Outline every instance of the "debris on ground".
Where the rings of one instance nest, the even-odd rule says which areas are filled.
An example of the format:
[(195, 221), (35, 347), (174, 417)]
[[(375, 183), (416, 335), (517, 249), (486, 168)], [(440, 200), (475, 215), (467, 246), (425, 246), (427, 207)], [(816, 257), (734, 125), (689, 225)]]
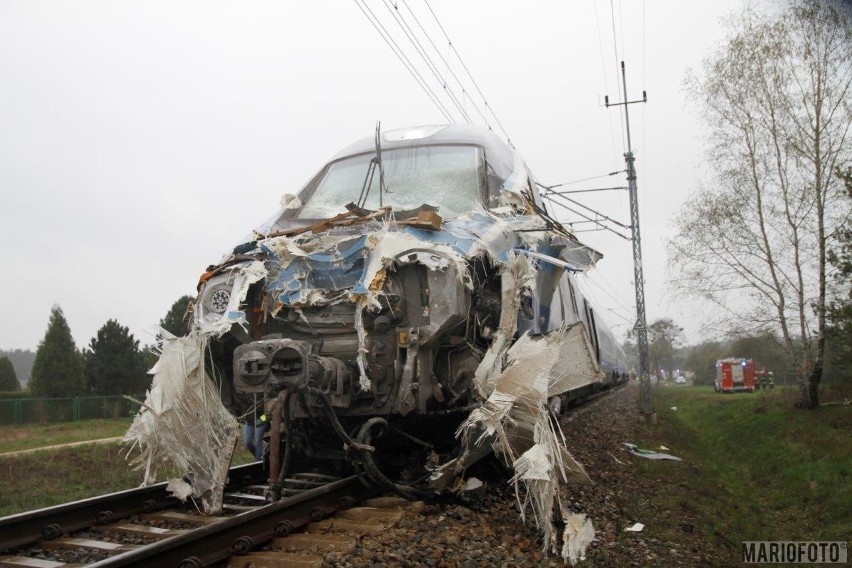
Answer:
[(623, 443), (633, 455), (649, 459), (660, 460), (665, 460), (682, 461), (681, 458), (669, 454), (656, 452), (652, 450), (638, 448), (635, 444)]

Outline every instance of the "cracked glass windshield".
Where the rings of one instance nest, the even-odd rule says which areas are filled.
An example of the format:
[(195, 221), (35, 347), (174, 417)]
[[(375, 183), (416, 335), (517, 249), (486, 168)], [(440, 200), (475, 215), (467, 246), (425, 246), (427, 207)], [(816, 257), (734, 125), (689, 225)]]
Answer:
[(299, 219), (313, 219), (330, 217), (345, 211), (344, 206), (351, 202), (370, 210), (389, 205), (395, 210), (414, 209), (425, 203), (439, 208), (439, 214), (446, 219), (453, 218), (472, 210), (481, 200), (481, 149), (473, 146), (424, 146), (381, 151), (382, 165), (384, 170), (385, 190), (380, 193), (380, 173), (373, 153), (344, 159), (332, 164), (325, 175), (298, 214)]

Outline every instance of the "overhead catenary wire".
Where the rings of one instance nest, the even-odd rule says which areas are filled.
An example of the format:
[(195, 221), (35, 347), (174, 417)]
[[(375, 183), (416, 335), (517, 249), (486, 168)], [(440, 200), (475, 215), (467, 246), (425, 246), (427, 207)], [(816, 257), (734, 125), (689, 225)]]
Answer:
[(395, 41), (390, 35), (372, 11), (366, 4), (366, 0), (354, 0), (356, 4), (371, 24), (390, 48), (403, 64), (421, 88), (435, 105), (447, 121), (454, 124), (456, 121), (425, 81), (417, 70)]
[(559, 193), (551, 192), (546, 193), (541, 196), (549, 199), (551, 195), (555, 195), (562, 199), (571, 203), (599, 216), (608, 221), (624, 229), (630, 229), (630, 226), (622, 223), (611, 218), (573, 199)]
[[(408, 11), (423, 34), (438, 56), (445, 65), (446, 70), (453, 78), (462, 90), (462, 100), (469, 99), (471, 104), (486, 126), (490, 127), (487, 116), (473, 99), (470, 99), (464, 86), (462, 81), (452, 68), (449, 61), (450, 55), (454, 50), (451, 40), (448, 42), (447, 57), (442, 56), (439, 49), (415, 13), (405, 0), (402, 0), (402, 4)], [(446, 84), (446, 72), (443, 83)]]
[[(601, 31), (600, 19), (597, 4), (597, 0), (593, 0), (596, 24), (596, 29), (598, 37), (600, 57), (602, 72), (602, 76), (604, 84), (604, 92), (609, 93), (606, 65), (606, 58), (604, 52), (604, 46), (603, 37)], [(611, 113), (607, 113), (612, 148), (612, 152), (614, 163), (617, 163), (617, 154), (616, 140)]]
[[(613, 0), (610, 0), (611, 16), (613, 40), (615, 70), (616, 74), (616, 90), (617, 92), (620, 85), (620, 82), (618, 72), (619, 65), (618, 64), (619, 60), (616, 34), (614, 5)], [(626, 140), (624, 120), (620, 119), (622, 135), (622, 147), (626, 148)]]
[[(402, 4), (416, 25), (411, 25), (406, 16), (399, 8), (399, 0), (382, 0), (407, 41), (401, 39), (397, 33), (396, 39), (380, 18), (368, 5), (366, 0), (355, 0), (360, 10), (427, 95), (448, 122), (456, 122), (454, 114), (460, 115), (462, 121), (473, 123), (469, 107), (475, 110), (486, 127), (493, 131), (492, 123), (496, 124), (509, 145), (513, 147), (507, 131), (489, 103), (482, 90), (456, 48), (428, 1), (424, 0), (425, 5), (447, 42), (447, 55), (443, 55), (427, 29), (407, 1), (402, 0)], [(467, 81), (457, 74), (450, 62), (453, 53), (464, 71)], [(470, 89), (465, 88), (465, 81), (469, 83), (482, 100), (480, 105), (470, 94)], [(409, 54), (400, 44), (409, 43), (417, 55)], [(413, 62), (419, 57), (422, 64), (417, 65)], [(444, 64), (443, 74), (439, 64)], [(448, 76), (452, 77), (454, 83), (448, 80)], [(438, 89), (434, 88), (434, 82), (438, 84)], [(433, 79), (427, 80), (424, 75)], [(442, 90), (445, 96), (439, 95)]]
[[(624, 239), (628, 240), (630, 238), (607, 226), (602, 219), (595, 219), (563, 203), (558, 202), (547, 196), (543, 196), (553, 204), (563, 208), (570, 212), (575, 214), (586, 220), (591, 222), (601, 228), (598, 230), (606, 230)], [(586, 231), (572, 231), (573, 233), (584, 232), (588, 232)]]
[(617, 170), (609, 173), (580, 179), (567, 182), (557, 183), (559, 184), (545, 185), (537, 182), (538, 186), (544, 189), (550, 190), (559, 187), (576, 184), (611, 176), (617, 175), (622, 173), (626, 173), (626, 170)]
[(482, 99), (486, 110), (490, 111), (493, 118), (511, 147), (511, 139), (508, 134), (502, 123), (497, 116), (493, 109), (489, 104), (486, 97), (471, 73), (460, 54), (453, 43), (431, 6), (428, 0), (424, 0), (426, 5), (444, 36), (451, 47), (471, 82), (474, 86)]
[(445, 80), (441, 76), (440, 72), (432, 59), (426, 51), (419, 39), (415, 36), (413, 31), (400, 13), (397, 6), (392, 4), (387, 0), (382, 0), (385, 6), (391, 14), (394, 19), (426, 65), (426, 66), (447, 94), (453, 104), (467, 123), (472, 123), (470, 117), (459, 101), (452, 89), (448, 87)]
[(623, 309), (632, 312), (635, 310), (635, 304), (631, 305), (627, 305), (619, 298), (619, 294), (611, 284), (607, 280), (601, 271), (593, 271), (585, 274), (586, 278), (599, 284), (600, 290), (612, 299)]
[[(583, 296), (589, 299), (595, 307), (605, 306), (608, 305), (599, 298), (596, 292), (592, 287), (587, 285), (588, 281), (588, 277), (584, 278), (579, 278), (575, 281), (579, 284)], [(596, 316), (602, 317), (608, 328), (612, 328), (611, 322), (606, 320), (610, 319), (597, 309), (595, 311)], [(626, 318), (616, 311), (606, 307), (606, 311), (622, 319)]]

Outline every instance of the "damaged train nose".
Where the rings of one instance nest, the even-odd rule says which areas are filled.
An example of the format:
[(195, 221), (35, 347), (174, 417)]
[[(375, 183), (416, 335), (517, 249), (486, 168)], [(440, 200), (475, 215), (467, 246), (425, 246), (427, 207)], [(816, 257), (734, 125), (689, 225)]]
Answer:
[(341, 359), (311, 355), (311, 346), (308, 342), (288, 339), (269, 339), (238, 346), (234, 352), (234, 387), (239, 392), (275, 395), (283, 390), (294, 391), (302, 391), (310, 385), (329, 395), (336, 406), (346, 406), (353, 389), (352, 372)]
[[(573, 397), (614, 384), (627, 374), (623, 354), (577, 287), (574, 274), (591, 268), (602, 255), (585, 246), (545, 212), (533, 178), (521, 157), (489, 131), (465, 124), (390, 132), (355, 143), (326, 164), (297, 194), (282, 201), (282, 209), (201, 276), (192, 332), (186, 338), (164, 338), (148, 402), (124, 438), (143, 449), (139, 461), (151, 477), (159, 464), (175, 464), (193, 480), (191, 493), (211, 495), (204, 507), (215, 509), (223, 481), (220, 464), (227, 461), (236, 441), (237, 418), (250, 416), (261, 404), (274, 420), (269, 444), (271, 489), (292, 468), (336, 474), (355, 473), (407, 496), (446, 488), (480, 458), (494, 451), (515, 474), (511, 481), (527, 489), (521, 508), (531, 508), (549, 546), (558, 546), (553, 516), (568, 516), (557, 487), (566, 480), (583, 482), (586, 473), (571, 457), (552, 410)], [(565, 556), (575, 559), (576, 537)], [(567, 528), (561, 538), (566, 542), (576, 536)], [(567, 527), (590, 528), (574, 519)]]

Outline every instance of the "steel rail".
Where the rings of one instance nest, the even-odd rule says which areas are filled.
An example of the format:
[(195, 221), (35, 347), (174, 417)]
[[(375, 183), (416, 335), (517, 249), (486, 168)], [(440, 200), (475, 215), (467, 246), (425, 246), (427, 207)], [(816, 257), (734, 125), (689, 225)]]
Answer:
[(358, 476), (352, 476), (299, 494), (235, 516), (219, 523), (213, 524), (90, 564), (91, 568), (110, 568), (122, 566), (172, 566), (184, 568), (198, 568), (214, 564), (234, 555), (248, 552), (253, 548), (277, 536), (285, 536), (310, 522), (320, 520), (340, 509), (347, 508), (359, 500), (376, 492), (364, 484)]
[[(93, 525), (109, 523), (135, 514), (152, 512), (175, 505), (179, 502), (166, 491), (167, 482), (123, 491), (26, 512), (0, 518), (0, 551), (18, 547), (37, 542), (43, 538), (56, 538), (65, 533), (87, 529)], [(261, 462), (232, 467), (229, 471), (229, 482), (225, 491), (239, 486), (262, 481), (264, 477)]]

